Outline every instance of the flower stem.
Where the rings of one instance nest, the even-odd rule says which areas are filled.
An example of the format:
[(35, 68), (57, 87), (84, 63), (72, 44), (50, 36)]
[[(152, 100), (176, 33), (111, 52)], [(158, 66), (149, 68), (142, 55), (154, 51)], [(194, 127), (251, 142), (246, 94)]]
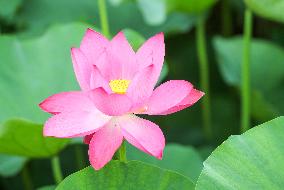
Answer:
[(108, 20), (106, 5), (106, 4), (105, 0), (98, 0), (98, 5), (100, 18), (101, 24), (102, 33), (107, 37), (110, 37), (109, 27)]
[(61, 170), (59, 157), (58, 156), (54, 156), (51, 160), (52, 169), (55, 182), (58, 184), (63, 180), (63, 176)]
[(222, 23), (222, 34), (226, 37), (230, 36), (232, 33), (232, 17), (230, 7), (229, 0), (223, 0), (221, 5), (221, 15), (222, 21), (221, 19)]
[(22, 170), (21, 173), (23, 184), (25, 190), (33, 190), (33, 185), (29, 171), (27, 163)]
[(116, 159), (123, 162), (127, 162), (126, 149), (125, 143), (123, 142), (120, 147), (115, 154), (115, 159)]
[(252, 12), (247, 8), (245, 12), (244, 22), (244, 26), (243, 47), (243, 54), (242, 71), (241, 75), (242, 79), (241, 96), (241, 131), (243, 132), (247, 131), (250, 127), (250, 48), (251, 44), (252, 28)]
[(84, 168), (85, 166), (85, 159), (83, 155), (84, 155), (83, 149), (82, 149), (81, 145), (76, 145), (75, 148), (75, 153), (77, 164), (78, 169), (80, 170)]
[(199, 18), (197, 25), (196, 32), (197, 42), (197, 46), (199, 65), (201, 88), (205, 93), (206, 94), (202, 100), (202, 114), (204, 126), (204, 131), (207, 138), (209, 141), (212, 137), (211, 121), (210, 104), (210, 100), (209, 79), (209, 68), (207, 55), (206, 46), (205, 22), (205, 18)]

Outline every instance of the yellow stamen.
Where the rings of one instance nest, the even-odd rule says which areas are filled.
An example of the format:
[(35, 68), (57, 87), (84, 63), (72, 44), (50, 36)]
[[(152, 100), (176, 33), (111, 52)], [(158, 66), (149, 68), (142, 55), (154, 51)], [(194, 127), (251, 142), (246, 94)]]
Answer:
[(130, 83), (130, 80), (118, 79), (120, 80), (111, 80), (109, 83), (109, 85), (111, 89), (114, 93), (121, 94), (125, 94), (127, 90)]

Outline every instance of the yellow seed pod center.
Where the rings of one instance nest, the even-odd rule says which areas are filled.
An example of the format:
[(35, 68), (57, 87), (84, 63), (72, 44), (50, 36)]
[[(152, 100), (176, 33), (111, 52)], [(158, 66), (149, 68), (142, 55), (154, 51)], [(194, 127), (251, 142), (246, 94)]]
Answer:
[(109, 85), (111, 89), (114, 93), (121, 94), (125, 94), (127, 90), (130, 83), (130, 80), (118, 79), (120, 80), (111, 80), (109, 83)]

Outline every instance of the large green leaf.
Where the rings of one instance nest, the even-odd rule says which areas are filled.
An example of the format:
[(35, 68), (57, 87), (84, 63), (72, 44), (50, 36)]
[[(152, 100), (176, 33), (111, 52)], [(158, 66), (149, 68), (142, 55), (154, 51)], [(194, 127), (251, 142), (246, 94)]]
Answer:
[[(268, 41), (253, 39), (251, 46), (251, 85), (254, 91), (252, 95), (252, 106), (253, 116), (257, 119), (264, 120), (284, 113), (284, 102), (282, 97), (284, 77), (284, 49)], [(241, 74), (242, 52), (242, 37), (236, 37), (228, 39), (218, 37), (214, 39), (214, 47), (216, 51), (219, 67), (224, 80), (230, 85), (240, 87), (241, 83)], [(261, 108), (262, 112), (258, 112)]]
[(48, 115), (39, 109), (38, 104), (45, 98), (53, 94), (65, 91), (69, 91), (78, 89), (73, 70), (70, 55), (70, 47), (78, 45), (88, 25), (76, 23), (78, 24), (72, 24), (60, 26), (56, 26), (51, 29), (41, 37), (33, 39), (19, 39), (15, 36), (4, 36), (0, 37), (0, 55), (1, 59), (0, 70), (0, 92), (1, 96), (0, 103), (0, 123), (12, 117), (22, 117), (38, 123), (42, 123), (46, 119)]
[(188, 177), (193, 181), (196, 181), (203, 167), (201, 158), (195, 149), (189, 146), (184, 146), (176, 144), (169, 144), (165, 147), (164, 152), (163, 159), (159, 160), (140, 151), (132, 146), (131, 145), (127, 146), (127, 159), (130, 160), (138, 160), (153, 164), (159, 167), (175, 171)]
[(190, 180), (183, 176), (177, 173), (162, 169), (137, 161), (131, 161), (127, 163), (123, 163), (118, 161), (112, 161), (99, 171), (95, 171), (92, 167), (88, 167), (69, 176), (63, 180), (56, 189), (59, 190), (105, 190), (109, 189), (116, 190), (123, 190), (121, 189), (129, 190), (133, 189), (138, 190), (167, 190), (178, 189), (176, 190), (184, 189), (189, 190), (194, 189), (194, 185)]
[(17, 174), (17, 173), (21, 171), (21, 170), (25, 164), (27, 160), (27, 158), (18, 156), (13, 156), (2, 154), (0, 154), (0, 176), (7, 177), (13, 176)]
[(68, 141), (68, 139), (61, 139), (46, 137), (42, 136), (42, 125), (32, 123), (28, 121), (17, 119), (13, 119), (15, 120), (10, 120), (1, 125), (0, 126), (0, 153), (10, 154), (15, 155), (30, 157), (34, 158), (47, 157), (54, 155), (64, 147)]
[(284, 165), (283, 161), (284, 157), (284, 145), (283, 141), (284, 137), (284, 117), (280, 117), (258, 126), (241, 135), (232, 136), (215, 150), (204, 163), (204, 168), (198, 180), (196, 188), (202, 190), (206, 189), (231, 190), (235, 190), (240, 189), (244, 190), (248, 189), (269, 189), (278, 190), (283, 189), (284, 183), (283, 179), (284, 177)]
[(246, 5), (255, 13), (260, 16), (271, 20), (282, 22), (284, 22), (284, 11), (283, 13), (284, 7), (284, 0), (245, 0)]

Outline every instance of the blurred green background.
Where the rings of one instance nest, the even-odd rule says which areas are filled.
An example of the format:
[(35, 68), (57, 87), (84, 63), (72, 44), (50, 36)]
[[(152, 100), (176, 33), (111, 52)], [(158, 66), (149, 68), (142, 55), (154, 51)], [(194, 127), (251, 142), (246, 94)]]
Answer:
[[(73, 140), (62, 150), (68, 141), (52, 142), (45, 146), (37, 144), (41, 136), (41, 125), (49, 115), (44, 113), (37, 107), (38, 103), (51, 94), (78, 89), (72, 67), (70, 52), (70, 47), (78, 46), (87, 27), (100, 30), (100, 20), (97, 0), (0, 0), (0, 122), (1, 128), (0, 133), (7, 133), (8, 128), (14, 132), (11, 136), (0, 138), (0, 152), (6, 154), (0, 154), (0, 189), (14, 190), (29, 186), (29, 184), (22, 184), (25, 178), (31, 178), (33, 189), (54, 184), (49, 157), (60, 151), (60, 156), (64, 177), (88, 165), (87, 146), (80, 143), (80, 140)], [(150, 119), (159, 125), (164, 132), (168, 143), (176, 143), (192, 147), (200, 160), (200, 166), (213, 149), (224, 141), (231, 135), (240, 134), (240, 95), (242, 52), (243, 17), (246, 4), (239, 0), (131, 0), (108, 0), (107, 9), (111, 36), (123, 29), (136, 50), (145, 39), (159, 32), (164, 32), (166, 39), (166, 65), (160, 82), (171, 79), (182, 79), (187, 80), (194, 84), (197, 89), (203, 90), (210, 99), (211, 126), (212, 132), (209, 136), (204, 130), (204, 123), (202, 116), (201, 101), (185, 110), (168, 116), (150, 117)], [(284, 29), (283, 2), (269, 10), (265, 10), (265, 4), (255, 5), (253, 0), (246, 0), (247, 5), (257, 14), (253, 18), (253, 36), (251, 47), (251, 127), (284, 114)], [(197, 45), (198, 41), (196, 28), (201, 19), (205, 27), (204, 36), (208, 57), (209, 71), (210, 93), (203, 89), (200, 83), (200, 69)], [(24, 144), (29, 141), (38, 145), (33, 149), (27, 148)], [(29, 139), (31, 135), (40, 136), (36, 139)], [(11, 156), (14, 152), (18, 152), (20, 156)], [(17, 140), (16, 136), (22, 136), (21, 140)], [(201, 171), (201, 166), (197, 170)]]

